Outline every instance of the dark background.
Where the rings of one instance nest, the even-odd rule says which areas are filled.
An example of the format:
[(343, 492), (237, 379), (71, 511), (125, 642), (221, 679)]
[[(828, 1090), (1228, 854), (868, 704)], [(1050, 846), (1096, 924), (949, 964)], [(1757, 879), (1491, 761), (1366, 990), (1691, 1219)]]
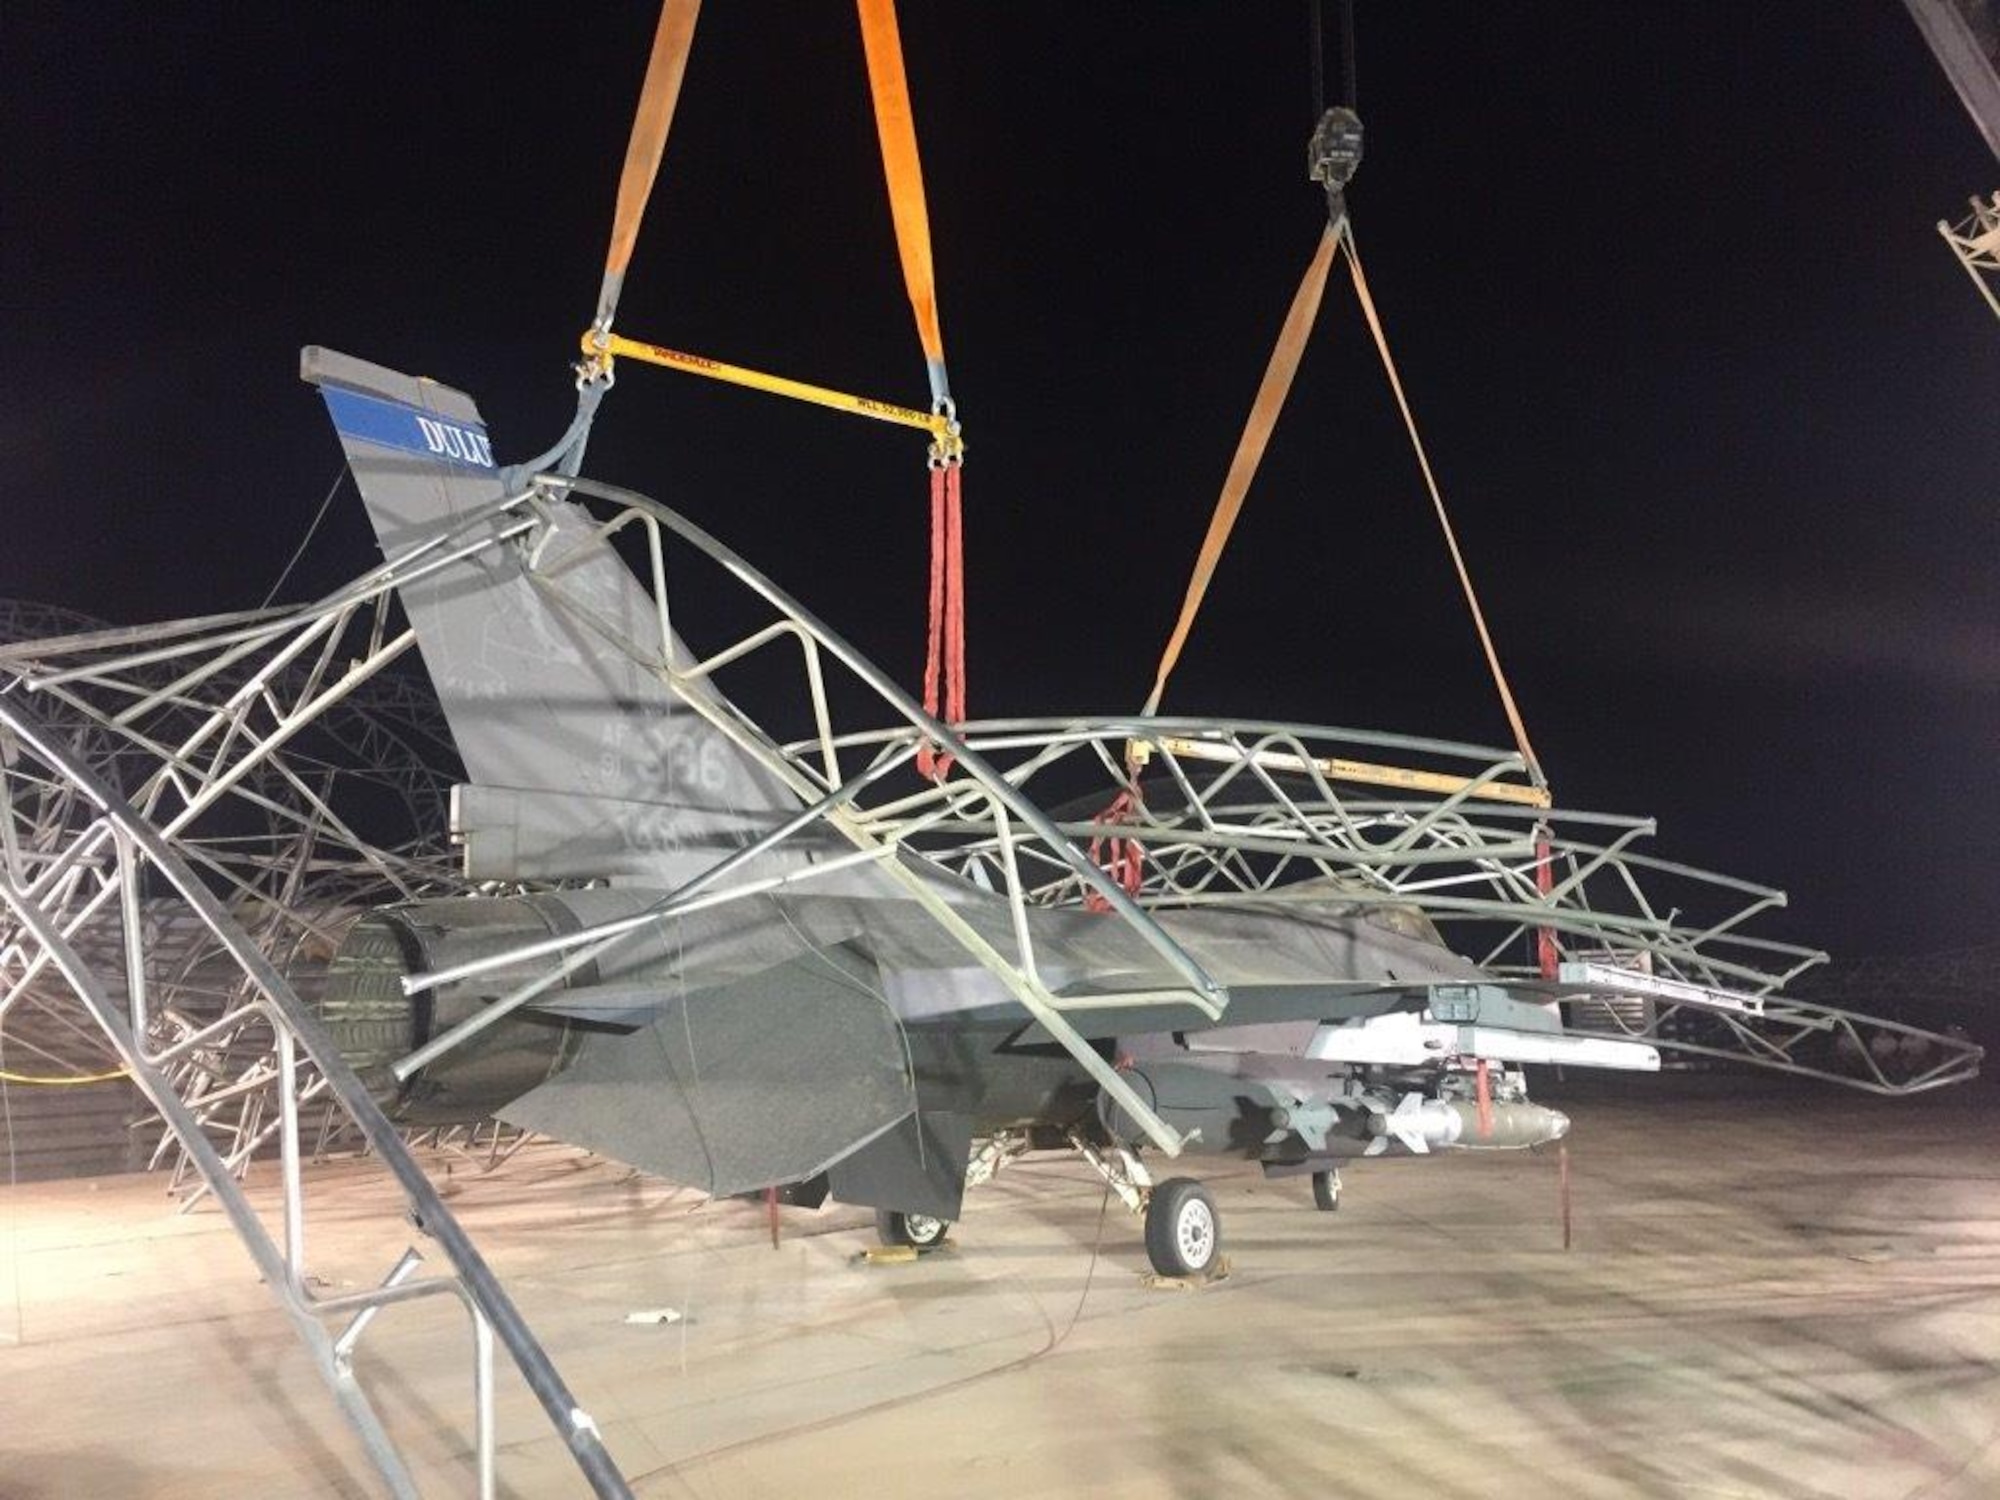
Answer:
[[(1351, 196), (1369, 273), (1529, 726), (1563, 803), (1659, 815), (1658, 853), (1788, 887), (1794, 904), (1763, 929), (1858, 956), (1989, 942), (2000, 913), (1990, 772), (2000, 732), (2000, 586), (1995, 569), (2000, 331), (1932, 227), (2000, 177), (1897, 0), (1767, 5), (1360, 3), (1358, 64), (1368, 155)], [(0, 18), (0, 467), (7, 491), (0, 591), (129, 621), (255, 605), (277, 577), (341, 465), (323, 410), (296, 378), (297, 347), (317, 341), (473, 390), (505, 458), (539, 452), (568, 420), (573, 343), (593, 308), (614, 186), (655, 16), (653, 6), (53, 7), (12, 3)], [(1271, 339), (1324, 216), (1302, 167), (1311, 112), (1303, 3), (904, 3), (902, 22), (928, 177), (950, 365), (967, 426), (972, 709), (979, 715), (1131, 710), (1141, 700)], [(913, 405), (926, 391), (897, 265), (850, 5), (711, 0), (618, 324), (625, 333)], [(1166, 708), (1386, 728), (1500, 744), (1507, 733), (1352, 295), (1337, 279), (1288, 411)], [(627, 364), (599, 422), (589, 469), (676, 505), (744, 552), (909, 684), (921, 664), (925, 545), (921, 437)], [(285, 591), (302, 598), (362, 569), (373, 545), (348, 493)]]

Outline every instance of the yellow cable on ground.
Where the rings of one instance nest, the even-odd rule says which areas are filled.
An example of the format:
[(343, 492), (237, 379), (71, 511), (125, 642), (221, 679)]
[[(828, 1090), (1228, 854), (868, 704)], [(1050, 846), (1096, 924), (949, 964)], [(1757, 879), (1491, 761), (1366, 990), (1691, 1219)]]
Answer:
[(1332, 260), (1342, 243), (1338, 228), (1330, 223), (1321, 237), (1283, 323), (1229, 469), (1185, 595), (1180, 615), (1162, 656), (1142, 714), (1151, 716), (1157, 709), (1258, 468), (1295, 377), (1305, 345), (1320, 306)]
[(70, 1077), (44, 1077), (18, 1074), (0, 1070), (0, 1082), (30, 1086), (69, 1087), (103, 1083), (131, 1077), (128, 1070), (121, 1068), (111, 1072)]
[(1531, 776), (1538, 785), (1547, 784), (1503, 669), (1468, 569), (1400, 379), (1357, 252), (1350, 223), (1342, 221), (1342, 233), (1353, 283), (1397, 402), (1467, 602), (1502, 705)]

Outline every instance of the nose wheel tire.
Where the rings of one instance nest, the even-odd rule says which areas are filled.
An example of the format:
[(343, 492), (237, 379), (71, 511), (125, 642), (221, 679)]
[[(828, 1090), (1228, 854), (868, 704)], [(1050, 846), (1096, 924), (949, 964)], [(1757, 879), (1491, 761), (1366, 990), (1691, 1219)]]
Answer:
[(879, 1209), (876, 1216), (878, 1237), (884, 1245), (913, 1247), (921, 1251), (933, 1249), (943, 1244), (952, 1222), (931, 1216)]
[(1218, 1262), (1221, 1246), (1219, 1215), (1212, 1196), (1200, 1183), (1188, 1178), (1175, 1178), (1159, 1183), (1152, 1191), (1145, 1213), (1145, 1241), (1149, 1259), (1155, 1271), (1163, 1277), (1196, 1278), (1207, 1276)]
[(1341, 1183), (1337, 1170), (1316, 1171), (1312, 1175), (1312, 1186), (1314, 1202), (1319, 1211), (1334, 1212), (1340, 1207)]

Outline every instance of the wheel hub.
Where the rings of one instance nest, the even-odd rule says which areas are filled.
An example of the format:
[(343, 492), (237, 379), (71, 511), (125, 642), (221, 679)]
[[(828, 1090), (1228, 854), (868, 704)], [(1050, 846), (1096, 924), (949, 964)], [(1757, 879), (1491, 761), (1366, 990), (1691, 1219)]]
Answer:
[(1194, 1268), (1205, 1267), (1214, 1250), (1216, 1233), (1213, 1213), (1207, 1204), (1199, 1199), (1191, 1199), (1180, 1208), (1175, 1227), (1176, 1243), (1184, 1262)]

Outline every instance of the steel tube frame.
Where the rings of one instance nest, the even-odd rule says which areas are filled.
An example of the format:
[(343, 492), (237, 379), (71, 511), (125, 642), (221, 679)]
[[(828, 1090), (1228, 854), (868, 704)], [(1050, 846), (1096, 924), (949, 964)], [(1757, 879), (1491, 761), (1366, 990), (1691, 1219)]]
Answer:
[[(266, 957), (177, 853), (169, 839), (82, 764), (10, 697), (0, 694), (0, 725), (19, 746), (83, 793), (98, 810), (98, 819), (75, 835), (77, 843), (109, 841), (120, 857), (106, 890), (118, 892), (120, 910), (130, 915), (145, 871), (165, 882), (194, 913), (258, 997), (254, 1005), (276, 1032), (283, 1245), (273, 1243), (230, 1168), (160, 1065), (188, 1051), (184, 1041), (151, 1056), (143, 1041), (144, 985), (126, 981), (131, 1017), (119, 1013), (102, 981), (67, 939), (76, 918), (21, 889), (11, 869), (0, 880), (0, 899), (90, 1012), (229, 1217), (292, 1320), (386, 1487), (398, 1497), (417, 1495), (407, 1468), (355, 1378), (350, 1357), (341, 1357), (318, 1319), (445, 1293), (459, 1297), (473, 1321), (474, 1456), (483, 1497), (493, 1494), (491, 1349), (494, 1337), (505, 1345), (595, 1494), (616, 1498), (631, 1494), (597, 1433), (496, 1280), (368, 1093)], [(301, 1050), (318, 1073), (313, 1086), (332, 1093), (399, 1186), (420, 1229), (439, 1244), (452, 1268), (452, 1276), (391, 1283), (344, 1298), (315, 1300), (304, 1283), (305, 1208), (298, 1146)]]

